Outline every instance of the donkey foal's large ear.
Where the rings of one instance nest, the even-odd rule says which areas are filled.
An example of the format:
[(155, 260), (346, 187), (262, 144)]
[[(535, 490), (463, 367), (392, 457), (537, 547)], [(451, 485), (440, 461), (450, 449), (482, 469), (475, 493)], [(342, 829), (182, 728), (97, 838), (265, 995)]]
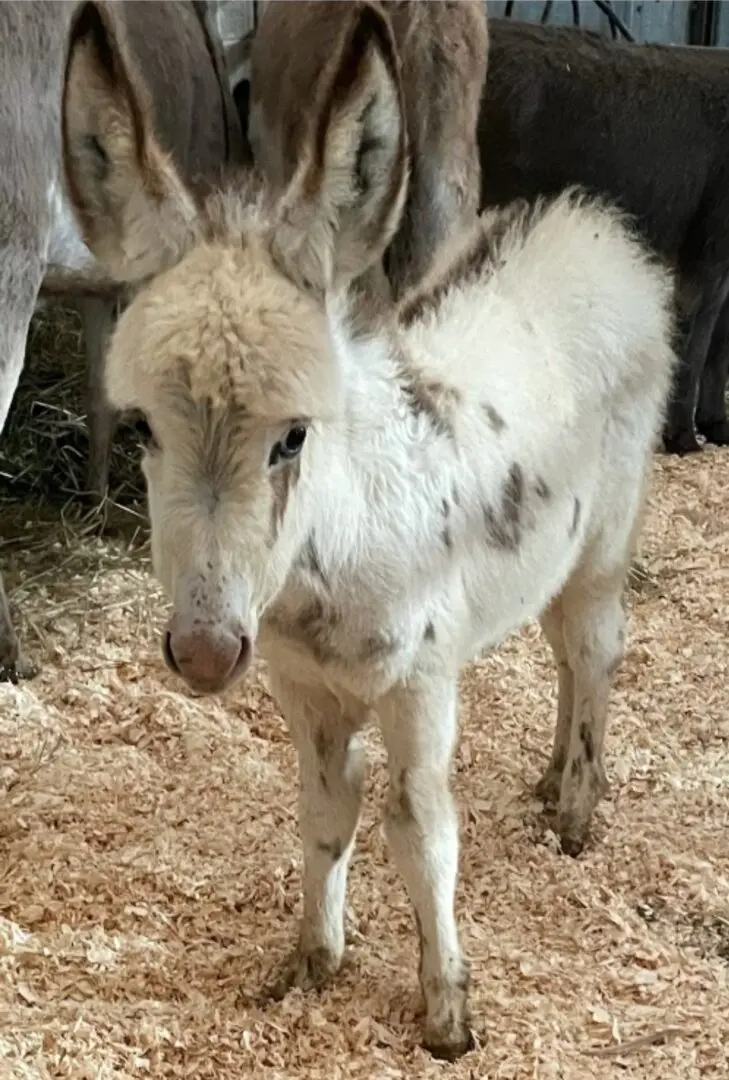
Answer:
[(72, 20), (69, 35), (62, 108), (63, 154), (68, 191), (85, 241), (107, 272), (120, 281), (138, 281), (176, 262), (194, 237), (198, 210), (168, 157), (157, 143), (153, 129), (153, 111), (148, 90), (130, 62), (125, 47), (123, 28), (113, 3), (89, 2), (81, 5)]
[(389, 20), (378, 6), (360, 2), (349, 5), (351, 13), (337, 56), (325, 72), (318, 90), (308, 150), (284, 200), (284, 220), (290, 228), (305, 226), (301, 244), (293, 243), (303, 273), (320, 287), (357, 277), (380, 258), (399, 226), (406, 195), (409, 169), (407, 141), (399, 63)]

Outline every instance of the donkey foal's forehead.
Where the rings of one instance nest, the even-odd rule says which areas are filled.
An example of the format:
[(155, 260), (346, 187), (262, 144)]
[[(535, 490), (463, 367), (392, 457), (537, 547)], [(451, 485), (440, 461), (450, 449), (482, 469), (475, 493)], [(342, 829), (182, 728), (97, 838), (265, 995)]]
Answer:
[(334, 381), (324, 312), (315, 300), (301, 292), (275, 269), (261, 242), (234, 248), (202, 245), (151, 284), (126, 313), (126, 343), (124, 363), (136, 366), (136, 382), (174, 387), (195, 403), (209, 402), (216, 407), (242, 408), (249, 414), (281, 419), (301, 415), (314, 416), (327, 408)]

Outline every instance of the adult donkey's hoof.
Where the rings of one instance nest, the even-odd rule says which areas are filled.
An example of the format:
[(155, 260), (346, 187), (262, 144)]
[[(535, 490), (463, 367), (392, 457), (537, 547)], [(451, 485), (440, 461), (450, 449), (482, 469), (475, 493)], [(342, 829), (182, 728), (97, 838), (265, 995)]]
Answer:
[(723, 446), (729, 445), (729, 420), (724, 419), (716, 422), (698, 423), (699, 429), (701, 433), (705, 438), (707, 442), (714, 445)]
[(2, 579), (0, 576), (0, 682), (7, 682), (16, 683), (21, 680), (31, 679), (38, 674), (39, 668), (35, 665), (22, 654), (17, 636), (13, 628), (4, 591), (2, 585)]
[(15, 659), (7, 659), (0, 655), (0, 682), (8, 682), (15, 684), (22, 680), (26, 681), (34, 678), (39, 674), (40, 668), (17, 649)]
[(664, 433), (663, 440), (664, 446), (666, 453), (682, 456), (692, 453), (702, 452), (703, 448), (703, 442), (699, 440), (697, 433), (692, 430), (686, 430), (670, 433)]
[(34, 663), (26, 658), (22, 652), (18, 652), (16, 659), (10, 663), (6, 663), (0, 659), (0, 683), (18, 683), (23, 679), (35, 678), (40, 671), (40, 666)]

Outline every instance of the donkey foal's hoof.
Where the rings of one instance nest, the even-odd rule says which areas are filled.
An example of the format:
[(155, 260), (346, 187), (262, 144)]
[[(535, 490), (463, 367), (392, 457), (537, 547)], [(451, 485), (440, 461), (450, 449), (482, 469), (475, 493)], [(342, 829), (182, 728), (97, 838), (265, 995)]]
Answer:
[(264, 997), (277, 1001), (282, 1000), (290, 990), (297, 988), (304, 990), (320, 989), (328, 983), (339, 969), (340, 960), (324, 947), (319, 947), (307, 952), (297, 949), (285, 961), (273, 982), (264, 992)]
[(534, 790), (537, 797), (548, 807), (556, 807), (559, 801), (561, 786), (562, 774), (550, 765), (537, 783)]
[(423, 984), (427, 1004), (427, 1016), (425, 1024), (423, 1045), (435, 1058), (452, 1061), (474, 1048), (474, 1040), (470, 1025), (470, 1014), (468, 996), (470, 980), (470, 967), (467, 961), (462, 960), (459, 976), (452, 985), (428, 1001), (429, 995), (428, 991), (434, 988), (426, 980)]
[(576, 857), (581, 854), (587, 842), (590, 827), (576, 824), (571, 817), (567, 819), (558, 813), (556, 824), (556, 831), (559, 838), (562, 852), (572, 857)]
[(442, 1029), (426, 1029), (423, 1046), (434, 1058), (451, 1062), (457, 1059), (474, 1048), (475, 1044), (474, 1037), (469, 1025), (464, 1023), (460, 1025), (455, 1024), (447, 1030)]
[(721, 420), (715, 422), (700, 424), (700, 430), (707, 442), (714, 445), (725, 446), (729, 445), (729, 420)]

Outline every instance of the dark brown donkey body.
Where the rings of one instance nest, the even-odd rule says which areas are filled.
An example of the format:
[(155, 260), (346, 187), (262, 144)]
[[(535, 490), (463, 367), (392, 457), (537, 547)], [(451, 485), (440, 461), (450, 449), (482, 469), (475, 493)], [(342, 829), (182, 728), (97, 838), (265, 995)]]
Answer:
[(631, 214), (654, 247), (678, 267), (683, 351), (664, 435), (667, 450), (682, 453), (700, 449), (695, 428), (712, 443), (729, 444), (729, 430), (724, 397), (729, 361), (729, 57), (727, 50), (614, 43), (591, 32), (490, 18), (489, 71), (479, 119), (483, 205), (503, 204), (515, 198), (554, 193), (575, 182), (611, 198)]
[[(94, 18), (93, 10), (76, 2), (0, 2), (0, 399), (0, 432), (4, 426), (24, 362), (29, 323), (43, 290), (80, 300), (86, 335), (90, 443), (89, 486), (99, 493), (105, 488), (113, 420), (102, 394), (101, 373), (105, 343), (119, 294), (94, 295), (95, 264), (75, 225), (65, 193), (61, 157), (61, 99), (70, 28), (75, 18)], [(134, 2), (122, 0), (103, 9), (119, 28), (129, 60), (146, 87), (145, 106), (151, 114), (158, 139), (192, 183), (214, 181), (226, 161), (245, 160), (245, 147), (219, 53), (201, 18), (203, 5), (177, 0)], [(13, 678), (29, 668), (21, 659), (0, 576), (0, 675)], [(87, 151), (100, 172), (107, 167), (100, 144), (90, 138)]]

